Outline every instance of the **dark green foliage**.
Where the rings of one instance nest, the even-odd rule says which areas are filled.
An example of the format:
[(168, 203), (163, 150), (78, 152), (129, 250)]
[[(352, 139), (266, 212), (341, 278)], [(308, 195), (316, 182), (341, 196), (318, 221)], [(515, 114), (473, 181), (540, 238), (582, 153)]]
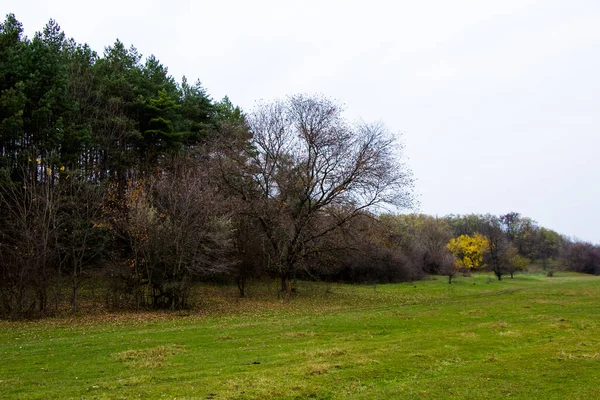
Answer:
[[(31, 39), (24, 36), (22, 24), (10, 13), (0, 27), (0, 206), (0, 255), (2, 280), (0, 286), (2, 313), (18, 315), (37, 310), (48, 313), (50, 293), (68, 281), (71, 288), (70, 301), (75, 312), (79, 308), (77, 299), (80, 286), (102, 268), (130, 279), (127, 261), (134, 252), (130, 242), (110, 231), (111, 221), (128, 219), (127, 188), (139, 179), (158, 180), (163, 172), (174, 168), (175, 155), (193, 151), (195, 146), (203, 144), (224, 124), (244, 126), (242, 112), (227, 99), (220, 103), (214, 103), (199, 82), (190, 86), (185, 78), (179, 85), (155, 56), (144, 59), (134, 46), (127, 48), (119, 39), (100, 56), (88, 46), (68, 38), (53, 19)], [(170, 266), (164, 265), (161, 288), (169, 287), (171, 280), (181, 282), (180, 278), (168, 273)], [(169, 216), (162, 226), (175, 226), (176, 220)], [(204, 212), (212, 212), (211, 208), (204, 204)], [(190, 217), (189, 225), (199, 221)]]
[(180, 85), (181, 99), (179, 112), (180, 116), (177, 120), (177, 129), (185, 134), (183, 138), (186, 144), (192, 145), (197, 143), (204, 139), (209, 135), (220, 119), (220, 115), (215, 113), (215, 106), (198, 80), (194, 85), (190, 85), (184, 76)]
[(185, 77), (179, 86), (156, 57), (150, 56), (144, 61), (135, 47), (128, 48), (119, 40), (106, 48), (103, 55), (99, 56), (88, 46), (67, 38), (53, 19), (30, 40), (23, 35), (23, 27), (10, 13), (0, 27), (0, 168), (6, 168), (13, 180), (22, 181), (27, 174), (39, 181), (57, 181), (59, 170), (78, 171), (86, 180), (98, 182), (108, 178), (116, 180), (123, 187), (127, 179), (138, 173), (148, 173), (167, 160), (166, 155), (172, 155), (201, 143), (209, 137), (222, 122), (243, 124), (242, 112), (225, 99), (220, 103), (213, 103), (199, 82), (189, 86)]

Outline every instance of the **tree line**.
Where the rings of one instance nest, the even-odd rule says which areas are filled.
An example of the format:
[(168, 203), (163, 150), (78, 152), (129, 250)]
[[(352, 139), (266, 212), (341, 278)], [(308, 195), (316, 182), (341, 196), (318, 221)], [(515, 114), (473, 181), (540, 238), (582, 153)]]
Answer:
[[(546, 269), (560, 258), (570, 270), (598, 274), (599, 247), (571, 241), (514, 213), (499, 217), (474, 215), (437, 218), (421, 215), (397, 215), (385, 213), (390, 209), (411, 209), (413, 177), (402, 156), (402, 144), (382, 124), (352, 123), (343, 117), (343, 106), (323, 96), (294, 95), (282, 100), (260, 103), (246, 114), (226, 97), (215, 102), (199, 82), (176, 81), (153, 55), (145, 58), (133, 47), (127, 48), (118, 40), (101, 54), (67, 37), (53, 20), (31, 39), (24, 36), (22, 24), (10, 13), (0, 27), (0, 315), (17, 316), (51, 313), (67, 302), (76, 313), (82, 286), (102, 286), (102, 302), (109, 308), (188, 308), (194, 282), (205, 280), (236, 282), (242, 297), (249, 281), (263, 277), (278, 278), (282, 294), (293, 294), (295, 279), (318, 279), (349, 282), (394, 282), (419, 279), (426, 274), (452, 275), (467, 268), (490, 269), (500, 278), (532, 260), (540, 260)], [(479, 255), (470, 259), (466, 254), (481, 235)]]
[(550, 275), (557, 270), (562, 270), (593, 274), (600, 274), (600, 246), (571, 239), (552, 230), (538, 225), (535, 221), (516, 212), (511, 212), (503, 215), (451, 215), (439, 218), (425, 215), (384, 215), (379, 218), (387, 227), (387, 232), (392, 234), (396, 241), (398, 247), (415, 260), (420, 260), (420, 268), (424, 273), (446, 275), (450, 282), (457, 273), (468, 273), (472, 271), (490, 271), (500, 280), (507, 275), (513, 277), (516, 272), (525, 270), (533, 264)]

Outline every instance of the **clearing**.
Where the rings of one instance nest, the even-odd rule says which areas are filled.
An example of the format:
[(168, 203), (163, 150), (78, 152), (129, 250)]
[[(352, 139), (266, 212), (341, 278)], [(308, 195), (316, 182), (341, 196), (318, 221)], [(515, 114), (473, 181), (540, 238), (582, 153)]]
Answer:
[(523, 275), (497, 282), (487, 275), (459, 278), (450, 286), (443, 277), (414, 283), (363, 286), (300, 282), (298, 295), (290, 300), (277, 299), (269, 285), (247, 298), (238, 299), (234, 288), (206, 286), (198, 288), (203, 300), (196, 311), (173, 313), (148, 312), (53, 318), (26, 322), (0, 321), (0, 392), (3, 398), (35, 399), (81, 398), (260, 399), (273, 398), (290, 399), (481, 398), (600, 399), (600, 277), (561, 273), (552, 278), (536, 275)]

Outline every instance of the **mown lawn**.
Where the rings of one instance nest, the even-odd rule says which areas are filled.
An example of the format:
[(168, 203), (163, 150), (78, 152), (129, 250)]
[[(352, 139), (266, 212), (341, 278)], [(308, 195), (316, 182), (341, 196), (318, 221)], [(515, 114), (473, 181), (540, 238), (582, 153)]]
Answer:
[(469, 398), (600, 399), (600, 277), (560, 273), (552, 278), (529, 275), (489, 283), (487, 274), (459, 279), (451, 286), (442, 278), (408, 284), (361, 286), (300, 283), (298, 295), (292, 300), (277, 299), (273, 294), (237, 299), (233, 288), (202, 287), (203, 298), (196, 311), (185, 313), (128, 313), (48, 319), (30, 322), (0, 322), (0, 398), (71, 398), (135, 398), (220, 399), (311, 398), (328, 399)]

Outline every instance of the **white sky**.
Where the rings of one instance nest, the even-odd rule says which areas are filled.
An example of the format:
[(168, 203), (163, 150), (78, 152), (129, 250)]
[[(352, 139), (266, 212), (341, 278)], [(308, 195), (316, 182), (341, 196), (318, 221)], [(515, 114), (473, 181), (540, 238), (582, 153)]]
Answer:
[(440, 215), (452, 213), (504, 213), (515, 210), (556, 231), (588, 241), (600, 242), (600, 166), (596, 158), (600, 140), (600, 0), (533, 0), (309, 1), (151, 1), (104, 0), (100, 2), (24, 0), (18, 1), (0, 0), (0, 13), (14, 13), (30, 37), (53, 17), (68, 35), (100, 52), (117, 38), (136, 47), (144, 56), (154, 54), (178, 81), (184, 74), (192, 81), (198, 78), (216, 100), (227, 94), (234, 103), (249, 111), (257, 99), (268, 100), (294, 93), (321, 93), (345, 103), (348, 118), (384, 122), (392, 131), (402, 133), (410, 165), (416, 178), (421, 212)]

